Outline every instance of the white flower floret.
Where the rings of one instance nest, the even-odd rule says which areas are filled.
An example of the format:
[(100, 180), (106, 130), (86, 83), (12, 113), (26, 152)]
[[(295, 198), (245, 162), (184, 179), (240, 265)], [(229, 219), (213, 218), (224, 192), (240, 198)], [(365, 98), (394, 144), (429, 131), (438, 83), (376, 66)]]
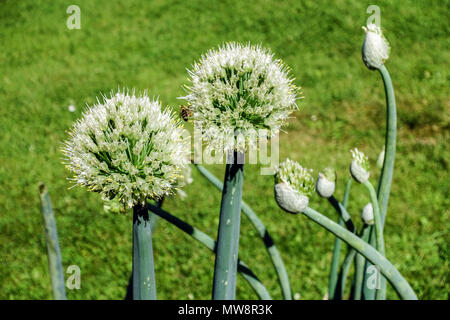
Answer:
[(214, 149), (223, 151), (236, 150), (242, 151), (242, 145), (236, 145), (234, 136), (239, 133), (246, 139), (246, 143), (252, 143), (252, 135), (260, 129), (278, 130), (284, 125), (287, 119), (294, 109), (298, 108), (296, 102), (299, 91), (288, 74), (287, 68), (283, 66), (281, 60), (274, 58), (271, 52), (258, 46), (248, 45), (243, 45), (236, 43), (226, 43), (222, 47), (208, 51), (189, 71), (191, 85), (187, 87), (188, 95), (181, 98), (187, 100), (194, 124), (202, 130), (202, 138), (205, 143)]
[(311, 174), (312, 170), (304, 168), (297, 162), (287, 159), (278, 166), (275, 176), (275, 187), (274, 185), (275, 198), (279, 206), (286, 211), (292, 213), (297, 213), (301, 212), (307, 208), (309, 201), (309, 197), (314, 193), (314, 179)]
[(363, 209), (362, 214), (362, 219), (365, 224), (369, 225), (373, 225), (374, 223), (374, 216), (372, 203), (368, 203)]
[(356, 181), (360, 183), (365, 183), (369, 178), (370, 174), (369, 169), (370, 169), (368, 160), (367, 156), (366, 156), (356, 148), (352, 150), (351, 151), (351, 152), (353, 159), (350, 166), (350, 170), (351, 174)]
[(327, 198), (331, 197), (334, 194), (336, 182), (336, 174), (334, 169), (332, 168), (325, 168), (319, 175), (317, 180), (316, 189), (317, 193), (322, 197)]
[(369, 69), (373, 69), (380, 68), (389, 57), (389, 53), (390, 49), (389, 45), (386, 39), (383, 35), (380, 27), (374, 24), (368, 24), (367, 27), (362, 27), (365, 32), (366, 32), (366, 36), (363, 44), (362, 53), (363, 60), (365, 64)]
[(147, 198), (156, 199), (172, 193), (183, 167), (188, 163), (189, 150), (187, 142), (183, 136), (183, 129), (180, 123), (169, 110), (162, 111), (160, 103), (156, 100), (150, 100), (146, 93), (135, 97), (134, 92), (130, 93), (124, 91), (113, 94), (110, 98), (104, 97), (102, 101), (91, 107), (84, 113), (82, 118), (75, 123), (66, 142), (63, 151), (67, 158), (67, 166), (74, 174), (73, 182), (77, 185), (87, 186), (89, 190), (101, 193), (104, 199), (115, 199), (128, 208), (140, 203), (144, 203)]

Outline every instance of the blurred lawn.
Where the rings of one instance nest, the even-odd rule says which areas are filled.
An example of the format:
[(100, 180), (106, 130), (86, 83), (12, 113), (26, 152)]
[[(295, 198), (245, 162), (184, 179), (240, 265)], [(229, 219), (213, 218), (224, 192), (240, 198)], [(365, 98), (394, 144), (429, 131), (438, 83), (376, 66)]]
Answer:
[[(288, 156), (317, 171), (331, 164), (339, 171), (337, 197), (342, 197), (352, 147), (358, 147), (370, 157), (373, 168), (384, 141), (384, 92), (379, 74), (366, 69), (360, 57), (367, 6), (374, 1), (258, 1), (200, 1), (196, 0), (120, 1), (75, 1), (81, 8), (81, 30), (68, 30), (66, 9), (73, 1), (0, 1), (0, 299), (50, 299), (51, 291), (37, 185), (42, 180), (49, 186), (55, 210), (64, 266), (79, 265), (82, 273), (81, 290), (68, 291), (68, 299), (123, 299), (131, 268), (131, 215), (104, 214), (99, 196), (78, 188), (69, 190), (68, 173), (61, 163), (61, 143), (74, 120), (79, 118), (86, 103), (92, 104), (100, 93), (121, 87), (147, 89), (165, 104), (177, 108), (187, 75), (185, 70), (208, 49), (230, 40), (259, 43), (271, 49), (291, 67), (297, 84), (303, 87), (305, 99), (280, 140), (281, 160)], [(396, 89), (399, 121), (398, 148), (395, 173), (385, 233), (388, 257), (409, 281), (421, 299), (447, 299), (449, 290), (448, 273), (449, 216), (449, 131), (448, 64), (450, 60), (448, 35), (449, 1), (410, 1), (380, 1), (382, 26), (391, 45), (391, 57), (387, 63)], [(334, 237), (303, 217), (284, 214), (277, 207), (272, 197), (273, 179), (269, 176), (261, 176), (257, 166), (246, 166), (244, 199), (258, 212), (277, 243), (290, 275), (293, 292), (300, 292), (303, 299), (321, 299), (326, 291)], [(210, 299), (214, 259), (210, 252), (161, 220), (154, 236), (158, 297), (164, 299)], [(215, 237), (218, 223), (220, 196), (194, 169), (194, 183), (186, 188), (187, 200), (172, 199), (166, 202), (165, 208)], [(282, 297), (267, 255), (248, 220), (243, 217), (240, 253), (277, 300)], [(358, 224), (360, 211), (368, 199), (363, 187), (354, 185), (349, 210)], [(239, 277), (237, 297), (243, 299), (256, 298), (244, 279)], [(327, 202), (314, 196), (310, 204), (335, 219), (335, 214)], [(224, 167), (214, 166), (211, 170), (222, 179)], [(78, 107), (74, 113), (67, 111), (70, 103)], [(389, 287), (388, 298), (397, 298)]]

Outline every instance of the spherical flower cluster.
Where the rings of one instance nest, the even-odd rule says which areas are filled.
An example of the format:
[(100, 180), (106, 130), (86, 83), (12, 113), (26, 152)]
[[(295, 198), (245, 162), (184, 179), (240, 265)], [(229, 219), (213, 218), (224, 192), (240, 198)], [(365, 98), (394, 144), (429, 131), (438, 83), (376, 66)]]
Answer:
[(370, 174), (369, 169), (370, 169), (368, 160), (367, 156), (366, 156), (356, 148), (352, 150), (351, 151), (351, 152), (353, 159), (350, 166), (350, 170), (351, 174), (356, 181), (360, 183), (365, 183), (369, 178)]
[(365, 64), (368, 68), (372, 70), (378, 68), (380, 68), (389, 57), (389, 53), (390, 49), (389, 45), (386, 39), (383, 35), (380, 27), (374, 24), (368, 24), (367, 27), (363, 27), (363, 30), (367, 33), (363, 44), (362, 53), (362, 57)]
[(309, 202), (309, 198), (314, 192), (314, 179), (311, 174), (312, 170), (304, 168), (297, 162), (287, 159), (278, 166), (275, 176), (275, 187), (274, 185), (275, 198), (279, 206), (284, 210), (291, 213), (297, 213), (301, 212), (307, 208)]
[(368, 203), (363, 209), (362, 214), (362, 219), (365, 224), (369, 225), (373, 225), (374, 223), (374, 216), (372, 203)]
[(203, 141), (212, 149), (225, 151), (242, 149), (242, 144), (236, 144), (234, 135), (241, 134), (250, 145), (254, 139), (254, 133), (260, 129), (277, 130), (284, 124), (289, 116), (297, 106), (296, 102), (299, 90), (294, 86), (293, 79), (289, 77), (287, 68), (283, 66), (281, 60), (274, 59), (273, 54), (259, 46), (243, 45), (236, 43), (228, 43), (216, 50), (212, 49), (201, 58), (189, 72), (191, 85), (187, 87), (188, 95), (181, 98), (187, 100), (195, 126), (201, 129)]
[(181, 125), (170, 111), (162, 111), (160, 103), (152, 100), (145, 94), (139, 96), (125, 91), (116, 93), (109, 98), (103, 96), (103, 101), (89, 108), (75, 124), (70, 132), (70, 138), (66, 141), (63, 151), (67, 158), (67, 166), (75, 175), (73, 179), (76, 185), (87, 186), (89, 190), (101, 193), (104, 199), (115, 199), (125, 206), (131, 207), (139, 203), (144, 203), (147, 198), (156, 199), (172, 193), (176, 185), (183, 167), (188, 163), (189, 148), (186, 140), (183, 136), (183, 130)]
[(334, 194), (336, 182), (336, 174), (334, 169), (332, 168), (325, 168), (319, 175), (317, 180), (316, 189), (317, 193), (322, 197), (327, 198), (331, 197)]

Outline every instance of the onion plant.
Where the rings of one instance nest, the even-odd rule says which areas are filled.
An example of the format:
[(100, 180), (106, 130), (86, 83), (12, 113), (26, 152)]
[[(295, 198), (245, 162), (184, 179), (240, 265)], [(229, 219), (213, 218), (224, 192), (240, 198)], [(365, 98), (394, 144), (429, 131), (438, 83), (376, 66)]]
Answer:
[(243, 174), (246, 146), (255, 147), (253, 139), (258, 130), (278, 130), (297, 106), (297, 89), (280, 60), (274, 59), (273, 54), (260, 46), (244, 45), (236, 43), (226, 43), (221, 48), (209, 50), (189, 72), (191, 85), (187, 89), (188, 93), (184, 98), (187, 102), (195, 127), (201, 131), (206, 148), (224, 153), (227, 160), (222, 194), (213, 287), (213, 299), (226, 300), (235, 300), (237, 261), (239, 246), (240, 217), (242, 196)]
[[(275, 134), (285, 123), (296, 107), (300, 94), (284, 64), (269, 51), (260, 46), (227, 43), (217, 49), (209, 50), (189, 71), (190, 86), (186, 87), (187, 95), (181, 98), (187, 101), (183, 118), (193, 122), (207, 150), (226, 158), (224, 181), (219, 180), (200, 164), (197, 169), (218, 189), (222, 192), (217, 241), (198, 229), (161, 208), (163, 200), (177, 190), (182, 197), (187, 195), (179, 189), (192, 181), (188, 164), (189, 150), (181, 123), (171, 111), (163, 111), (159, 102), (148, 97), (146, 93), (139, 95), (129, 91), (118, 92), (103, 98), (87, 110), (74, 125), (63, 150), (69, 170), (74, 173), (73, 183), (101, 194), (107, 211), (124, 213), (133, 210), (133, 237), (131, 291), (133, 299), (156, 299), (156, 289), (152, 241), (157, 217), (164, 219), (215, 253), (214, 277), (212, 298), (216, 300), (231, 300), (236, 298), (236, 276), (240, 272), (261, 299), (271, 299), (269, 292), (248, 266), (239, 259), (239, 247), (241, 211), (248, 217), (266, 246), (279, 280), (283, 298), (292, 299), (289, 279), (280, 254), (265, 226), (255, 213), (242, 199), (245, 153), (258, 148), (255, 138), (259, 129)], [(370, 70), (379, 70), (385, 87), (387, 110), (387, 122), (385, 148), (378, 162), (382, 163), (381, 173), (376, 189), (372, 184), (368, 158), (356, 148), (351, 151), (350, 173), (352, 178), (348, 180), (342, 202), (334, 197), (337, 186), (337, 175), (333, 168), (325, 168), (315, 180), (311, 171), (294, 160), (288, 159), (276, 166), (274, 174), (274, 198), (279, 207), (292, 214), (302, 214), (324, 228), (336, 237), (333, 251), (328, 290), (328, 299), (344, 299), (347, 279), (351, 265), (356, 264), (350, 299), (386, 299), (386, 279), (402, 299), (418, 299), (413, 289), (392, 263), (385, 258), (384, 229), (394, 165), (396, 138), (396, 110), (393, 86), (384, 62), (388, 59), (389, 47), (378, 26), (368, 24), (362, 52), (363, 61)], [(65, 298), (61, 260), (55, 224), (46, 187), (41, 187), (42, 209), (46, 226), (50, 272), (55, 300)], [(362, 227), (358, 230), (348, 209), (352, 179), (367, 189), (366, 204), (361, 213)], [(329, 202), (338, 215), (338, 224), (312, 208), (309, 198), (315, 191)], [(367, 271), (372, 264), (378, 267), (382, 275), (380, 288), (376, 291), (368, 286)], [(349, 246), (343, 262), (339, 267), (342, 241)]]
[(133, 298), (137, 300), (146, 299), (156, 299), (156, 290), (152, 246), (152, 236), (150, 218), (145, 205), (147, 199), (158, 200), (174, 191), (189, 153), (180, 122), (174, 118), (174, 114), (168, 111), (162, 111), (160, 103), (152, 100), (145, 94), (138, 96), (125, 90), (111, 95), (87, 110), (81, 119), (75, 123), (65, 144), (64, 152), (67, 157), (67, 166), (74, 174), (74, 184), (85, 186), (92, 191), (99, 192), (104, 199), (112, 199), (119, 203), (122, 208), (133, 208)]

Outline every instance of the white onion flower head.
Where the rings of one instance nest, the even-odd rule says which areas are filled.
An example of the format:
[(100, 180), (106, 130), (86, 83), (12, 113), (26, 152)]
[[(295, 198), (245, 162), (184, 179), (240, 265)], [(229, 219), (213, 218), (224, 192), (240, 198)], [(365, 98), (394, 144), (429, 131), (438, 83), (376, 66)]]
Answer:
[(336, 180), (336, 174), (334, 169), (332, 168), (325, 168), (319, 175), (317, 180), (316, 189), (317, 193), (322, 197), (327, 198), (331, 197), (334, 193), (335, 192)]
[(186, 87), (188, 94), (180, 99), (186, 100), (192, 113), (192, 119), (196, 128), (201, 128), (202, 138), (206, 145), (215, 150), (232, 151), (232, 150), (243, 151), (244, 146), (235, 142), (235, 135), (242, 135), (245, 139), (247, 144), (252, 144), (256, 132), (260, 129), (270, 130), (272, 134), (283, 126), (292, 112), (298, 108), (296, 102), (300, 90), (293, 83), (294, 79), (289, 76), (288, 70), (279, 59), (275, 59), (270, 51), (261, 47), (248, 44), (244, 45), (237, 43), (227, 43), (217, 49), (210, 50), (189, 70), (190, 86)]
[(367, 156), (366, 156), (356, 148), (352, 150), (351, 151), (351, 152), (353, 159), (350, 166), (350, 171), (352, 176), (356, 181), (360, 183), (364, 183), (369, 179), (370, 173), (370, 169), (368, 160)]
[(365, 64), (371, 70), (375, 69), (380, 68), (389, 57), (390, 48), (388, 43), (386, 39), (383, 35), (380, 27), (374, 24), (368, 24), (367, 27), (362, 27), (366, 34), (362, 50), (362, 57)]
[(374, 216), (372, 203), (368, 203), (363, 209), (362, 214), (362, 219), (365, 224), (369, 225), (373, 225), (374, 223)]
[(176, 185), (183, 167), (188, 163), (189, 148), (186, 140), (183, 135), (183, 129), (180, 123), (170, 111), (166, 110), (162, 111), (160, 103), (156, 100), (152, 100), (145, 94), (137, 96), (133, 93), (123, 91), (112, 94), (110, 98), (104, 97), (102, 101), (89, 108), (75, 124), (69, 133), (70, 137), (65, 143), (63, 151), (67, 158), (67, 168), (74, 173), (73, 181), (78, 185), (86, 186), (91, 191), (99, 192), (104, 199), (116, 199), (125, 207), (132, 207), (139, 203), (143, 204), (147, 198), (155, 200), (172, 193)]
[(309, 198), (314, 192), (314, 179), (311, 174), (313, 170), (304, 168), (297, 162), (287, 159), (277, 167), (275, 175), (275, 185), (274, 187), (275, 199), (278, 205), (284, 210), (291, 213), (296, 213), (303, 212), (308, 206)]

